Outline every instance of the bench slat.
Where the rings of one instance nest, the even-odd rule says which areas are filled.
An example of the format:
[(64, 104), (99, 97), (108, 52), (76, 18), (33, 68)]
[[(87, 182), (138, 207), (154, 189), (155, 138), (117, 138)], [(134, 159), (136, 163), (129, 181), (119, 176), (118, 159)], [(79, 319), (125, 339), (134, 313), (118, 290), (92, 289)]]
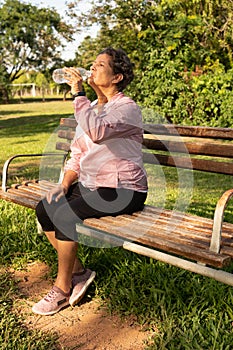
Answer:
[(38, 200), (32, 199), (25, 196), (20, 196), (17, 192), (16, 194), (7, 192), (2, 192), (4, 191), (0, 190), (0, 198), (14, 203), (17, 204), (33, 209), (35, 209), (37, 204), (38, 204)]
[(73, 139), (75, 135), (75, 131), (71, 130), (59, 130), (58, 133), (58, 137), (61, 138), (69, 140), (73, 140)]
[(42, 180), (41, 182), (41, 180), (36, 183), (30, 182), (26, 182), (26, 185), (31, 188), (36, 188), (34, 189), (41, 188), (39, 189), (44, 190), (49, 191), (47, 190), (51, 189), (57, 185), (58, 184), (47, 181)]
[(76, 120), (73, 118), (61, 118), (60, 121), (60, 125), (63, 126), (71, 128), (76, 128), (77, 124)]
[(144, 138), (143, 145), (147, 148), (152, 150), (156, 150), (174, 152), (181, 153), (199, 155), (203, 155), (219, 157), (233, 158), (233, 145), (225, 143), (225, 144), (205, 142), (195, 142), (177, 141), (173, 141), (153, 139), (148, 139)]
[[(171, 225), (175, 226), (177, 230), (179, 227), (184, 228), (189, 232), (189, 230), (195, 231), (195, 234), (202, 236), (207, 237), (212, 234), (213, 223), (213, 219), (210, 219), (189, 214), (180, 212), (175, 212), (164, 208), (161, 213), (161, 209), (154, 207), (151, 213), (147, 211), (148, 207), (149, 206), (145, 206), (143, 212), (138, 212), (133, 214), (133, 216), (141, 216), (143, 220), (149, 220), (157, 225), (157, 222), (163, 222), (167, 224), (167, 227), (171, 227)], [(223, 226), (222, 238), (223, 237), (226, 239), (233, 239), (233, 224), (228, 223), (224, 221)], [(181, 231), (185, 233), (187, 231)]]
[[(222, 254), (218, 254), (210, 252), (206, 250), (179, 243), (179, 244), (171, 241), (165, 240), (161, 238), (154, 235), (152, 240), (152, 237), (146, 234), (138, 237), (135, 233), (135, 227), (129, 228), (119, 227), (119, 222), (115, 226), (114, 221), (108, 223), (104, 222), (103, 218), (97, 219), (90, 218), (84, 221), (85, 226), (86, 226), (109, 233), (128, 240), (133, 241), (165, 251), (178, 255), (181, 255), (187, 258), (206, 264), (217, 267), (221, 267), (226, 266), (230, 263), (231, 259), (230, 257)], [(136, 229), (144, 233), (143, 227)]]
[[(158, 235), (162, 234), (167, 236), (169, 240), (179, 241), (180, 240), (190, 242), (195, 245), (209, 249), (211, 239), (213, 222), (211, 219), (199, 218), (198, 216), (182, 215), (177, 219), (173, 217), (171, 221), (170, 216), (159, 215), (157, 218), (156, 215), (149, 215), (144, 211), (135, 213), (132, 215), (122, 215), (118, 217), (105, 217), (101, 220), (108, 222), (118, 223), (119, 226), (125, 226), (130, 225), (135, 227), (137, 231), (137, 225), (143, 226), (143, 231), (147, 232), (152, 229), (155, 234)], [(222, 240), (225, 246), (233, 247), (233, 224), (223, 223)]]
[(173, 237), (170, 238), (175, 240), (179, 239), (186, 239), (194, 241), (195, 239), (199, 245), (199, 242), (201, 242), (205, 245), (210, 245), (211, 231), (211, 227), (207, 229), (200, 228), (196, 221), (197, 226), (191, 225), (184, 221), (175, 223), (177, 222), (174, 221), (171, 223), (165, 219), (155, 218), (149, 217), (143, 214), (140, 218), (135, 220), (130, 217), (121, 216), (121, 218), (127, 221), (128, 219), (129, 225), (133, 219), (134, 221), (134, 225), (137, 221), (141, 226), (142, 224), (145, 228), (152, 228), (157, 231), (162, 230), (164, 235), (165, 234)]
[(175, 135), (193, 137), (211, 138), (216, 139), (220, 139), (233, 140), (233, 128), (218, 128), (202, 126), (186, 126), (167, 124), (144, 124), (143, 127), (146, 132), (147, 133), (165, 135)]
[[(142, 125), (146, 133), (164, 135), (164, 134), (184, 136), (193, 137), (198, 137), (207, 138), (220, 139), (233, 140), (233, 128), (219, 128), (200, 126), (186, 126), (167, 124), (151, 124), (147, 123)], [(67, 127), (74, 128), (78, 125), (75, 119), (67, 118), (61, 118), (60, 123), (61, 126), (65, 126)]]
[[(162, 222), (161, 223), (157, 222), (156, 224), (148, 223), (143, 217), (138, 220), (129, 216), (122, 215), (118, 217), (106, 217), (102, 218), (102, 222), (109, 224), (117, 225), (121, 228), (133, 230), (136, 236), (145, 236), (151, 239), (155, 236), (156, 237), (162, 238), (167, 241), (171, 241), (171, 242), (184, 244), (191, 245), (208, 251), (210, 244), (210, 236), (205, 239), (201, 239), (197, 235), (193, 235), (189, 232), (180, 230), (175, 229), (175, 230), (168, 229), (167, 225)], [(142, 227), (143, 229), (143, 235), (142, 232)]]
[(203, 159), (199, 159), (187, 157), (169, 156), (165, 155), (148, 153), (143, 153), (143, 160), (145, 163), (154, 164), (188, 169), (199, 170), (209, 172), (231, 175), (233, 174), (233, 163), (221, 162)]
[(51, 183), (47, 181), (43, 180), (39, 181), (37, 180), (33, 180), (35, 181), (29, 181), (23, 182), (26, 184), (24, 185), (17, 185), (17, 184), (7, 190), (7, 192), (2, 192), (4, 191), (0, 190), (0, 198), (4, 199), (8, 201), (34, 209), (40, 200), (43, 198), (47, 191), (56, 185), (55, 183)]
[[(177, 221), (174, 219), (170, 222), (170, 217), (164, 218), (149, 217), (143, 212), (130, 215), (122, 215), (118, 217), (106, 217), (102, 218), (103, 221), (110, 222), (114, 224), (118, 223), (119, 227), (124, 226), (129, 226), (134, 228), (135, 232), (137, 232), (139, 226), (139, 236), (142, 232), (141, 228), (143, 227), (143, 232), (157, 236), (162, 237), (167, 240), (173, 241), (179, 243), (179, 242), (204, 249), (209, 250), (211, 239), (213, 222), (211, 220), (207, 220), (203, 226), (203, 222), (199, 222), (199, 217), (195, 216), (191, 219), (190, 215), (187, 222), (185, 214), (183, 220)], [(220, 250), (221, 253), (233, 257), (233, 224), (224, 223), (222, 231), (222, 246)], [(228, 232), (225, 232), (225, 226), (228, 226)], [(229, 235), (229, 227), (231, 227), (231, 235)]]
[(61, 150), (67, 152), (71, 151), (70, 150), (70, 143), (68, 142), (57, 142), (56, 145), (56, 150)]
[(39, 192), (35, 191), (33, 192), (32, 190), (31, 192), (29, 188), (24, 188), (20, 186), (21, 187), (15, 188), (10, 188), (7, 192), (7, 193), (12, 194), (23, 197), (24, 196), (31, 199), (39, 201), (43, 196), (44, 195)]

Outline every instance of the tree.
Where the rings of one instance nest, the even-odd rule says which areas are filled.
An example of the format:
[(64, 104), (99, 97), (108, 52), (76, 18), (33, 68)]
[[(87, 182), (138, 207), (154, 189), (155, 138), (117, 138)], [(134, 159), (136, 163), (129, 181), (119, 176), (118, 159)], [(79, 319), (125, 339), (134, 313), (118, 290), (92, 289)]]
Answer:
[(30, 4), (27, 4), (18, 0), (5, 0), (3, 4), (0, 1), (0, 66), (4, 71), (5, 82), (0, 81), (1, 86), (1, 90), (7, 92), (6, 83), (10, 84), (22, 74), (33, 68), (43, 71), (54, 62), (60, 59), (60, 49), (62, 46), (62, 39), (72, 42), (72, 36), (74, 32), (73, 28), (64, 22), (54, 8), (39, 8)]
[[(95, 39), (86, 38), (79, 48), (80, 56), (87, 60), (87, 53), (91, 56), (101, 48), (110, 44), (116, 47), (121, 46), (135, 63), (136, 78), (130, 88), (130, 94), (138, 102), (149, 107), (155, 108), (156, 115), (160, 114), (172, 122), (199, 123), (226, 126), (233, 125), (233, 122), (228, 105), (232, 105), (233, 95), (232, 87), (233, 83), (233, 59), (232, 55), (233, 47), (233, 0), (127, 0), (103, 0), (93, 3), (92, 9), (85, 15), (76, 17), (79, 25), (89, 26), (98, 22), (100, 29)], [(70, 2), (70, 10), (75, 17), (75, 9), (80, 0)]]

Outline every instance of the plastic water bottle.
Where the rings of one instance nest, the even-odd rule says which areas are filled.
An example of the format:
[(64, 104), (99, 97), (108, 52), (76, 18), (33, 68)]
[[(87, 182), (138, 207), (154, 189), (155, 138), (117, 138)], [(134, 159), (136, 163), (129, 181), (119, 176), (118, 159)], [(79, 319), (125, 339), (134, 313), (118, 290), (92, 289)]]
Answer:
[[(67, 78), (71, 77), (70, 76), (68, 73), (63, 70), (63, 68), (59, 68), (59, 69), (54, 70), (52, 76), (53, 80), (58, 84), (67, 83)], [(91, 72), (83, 68), (79, 68), (79, 67), (77, 68), (83, 80), (84, 81), (88, 79), (91, 75)]]

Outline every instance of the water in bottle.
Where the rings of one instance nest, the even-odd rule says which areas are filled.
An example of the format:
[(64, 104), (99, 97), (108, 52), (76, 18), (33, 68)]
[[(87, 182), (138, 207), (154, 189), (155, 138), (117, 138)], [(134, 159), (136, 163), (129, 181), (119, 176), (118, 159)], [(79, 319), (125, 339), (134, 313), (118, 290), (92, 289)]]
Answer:
[[(69, 78), (69, 74), (62, 69), (64, 68), (60, 68), (55, 70), (54, 69), (52, 76), (53, 80), (58, 84), (67, 83), (67, 78)], [(83, 68), (79, 68), (79, 67), (77, 68), (83, 80), (84, 81), (88, 79), (91, 75), (91, 72)]]

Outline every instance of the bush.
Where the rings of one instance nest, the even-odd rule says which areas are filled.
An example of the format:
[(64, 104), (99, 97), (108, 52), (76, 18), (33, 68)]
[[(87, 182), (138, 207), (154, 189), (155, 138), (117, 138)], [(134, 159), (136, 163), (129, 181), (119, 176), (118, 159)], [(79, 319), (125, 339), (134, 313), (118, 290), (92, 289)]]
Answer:
[(143, 74), (140, 81), (137, 85), (141, 92), (139, 102), (143, 105), (154, 110), (155, 122), (159, 115), (167, 121), (175, 124), (198, 125), (204, 125), (220, 127), (233, 127), (233, 118), (231, 108), (233, 101), (233, 93), (232, 89), (233, 81), (233, 68), (225, 72), (223, 66), (216, 62), (201, 68), (196, 67), (194, 71), (187, 72), (182, 60), (178, 58), (171, 60), (167, 55), (167, 60), (163, 57), (158, 58), (156, 52), (154, 57), (152, 57), (147, 69)]

